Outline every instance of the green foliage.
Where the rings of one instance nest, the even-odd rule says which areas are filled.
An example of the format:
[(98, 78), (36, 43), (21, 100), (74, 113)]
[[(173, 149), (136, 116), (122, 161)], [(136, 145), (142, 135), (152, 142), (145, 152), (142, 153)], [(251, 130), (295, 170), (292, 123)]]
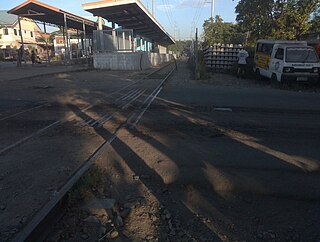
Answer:
[[(320, 0), (241, 0), (236, 7), (237, 18), (236, 19), (239, 25), (239, 28), (244, 32), (250, 32), (250, 37), (249, 41), (253, 42), (257, 39), (300, 39), (301, 36), (308, 32), (311, 26), (309, 22), (311, 15), (319, 8)], [(312, 26), (316, 27), (316, 21)]]
[(36, 41), (39, 42), (45, 43), (47, 40), (48, 44), (53, 44), (55, 36), (54, 34), (49, 34), (51, 35), (47, 38), (43, 37), (45, 36), (40, 36), (36, 38)]
[(169, 50), (174, 52), (177, 53), (183, 54), (184, 53), (188, 55), (190, 54), (190, 46), (192, 45), (192, 41), (190, 40), (186, 40), (188, 41), (175, 41), (177, 42), (173, 45), (170, 45), (169, 48)]
[(245, 36), (244, 34), (239, 32), (237, 24), (229, 23), (227, 22), (223, 22), (223, 20), (220, 16), (216, 16), (213, 22), (212, 18), (205, 20), (205, 21), (203, 25), (204, 35), (203, 33), (204, 42), (208, 45), (212, 45), (215, 43), (230, 43), (237, 44), (245, 42)]

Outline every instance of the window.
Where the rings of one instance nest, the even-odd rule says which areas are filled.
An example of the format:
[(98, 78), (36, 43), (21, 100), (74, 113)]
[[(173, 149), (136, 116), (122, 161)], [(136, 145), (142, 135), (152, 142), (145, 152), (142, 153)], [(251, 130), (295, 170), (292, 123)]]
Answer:
[(33, 33), (34, 32), (30, 31), (30, 36), (33, 37)]
[(14, 29), (14, 35), (17, 35), (17, 29)]
[(9, 33), (8, 29), (6, 27), (4, 30), (3, 28), (3, 33), (4, 35), (8, 35)]
[(25, 29), (24, 31), (25, 35), (27, 32)]
[(284, 49), (282, 48), (278, 48), (276, 53), (275, 56), (276, 59), (283, 60), (284, 56)]
[(314, 49), (313, 48), (305, 47), (289, 47), (291, 48), (286, 48), (286, 61), (292, 63), (317, 63), (319, 60), (317, 55)]
[(273, 44), (262, 43), (258, 43), (257, 46), (256, 51), (262, 53), (269, 55), (271, 55), (273, 47)]

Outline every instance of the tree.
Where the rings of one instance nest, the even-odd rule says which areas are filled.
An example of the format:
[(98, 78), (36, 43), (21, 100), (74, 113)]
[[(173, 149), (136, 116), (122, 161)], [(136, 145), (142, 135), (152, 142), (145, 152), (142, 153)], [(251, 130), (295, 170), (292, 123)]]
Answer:
[(238, 31), (238, 27), (237, 24), (230, 23), (226, 22), (223, 22), (223, 20), (220, 16), (216, 16), (213, 22), (211, 17), (210, 19), (204, 21), (203, 28), (203, 34), (204, 42), (208, 45), (212, 45), (215, 43), (231, 43), (235, 44), (239, 43), (243, 43), (245, 39), (243, 34)]
[(179, 40), (174, 44), (169, 46), (169, 50), (173, 51), (173, 52), (182, 54), (183, 53), (188, 54), (186, 55), (190, 54), (190, 47), (192, 43), (191, 40), (183, 41)]
[(46, 42), (49, 44), (53, 44), (55, 36), (54, 34), (50, 34), (48, 38), (47, 38), (44, 36), (43, 35), (36, 38), (36, 41), (39, 42), (45, 43)]
[(310, 16), (319, 8), (320, 0), (241, 0), (236, 7), (236, 11), (237, 15), (236, 19), (242, 31), (246, 32), (250, 31), (251, 41), (262, 38), (269, 39), (300, 39), (301, 36), (307, 32), (310, 26), (309, 23)]

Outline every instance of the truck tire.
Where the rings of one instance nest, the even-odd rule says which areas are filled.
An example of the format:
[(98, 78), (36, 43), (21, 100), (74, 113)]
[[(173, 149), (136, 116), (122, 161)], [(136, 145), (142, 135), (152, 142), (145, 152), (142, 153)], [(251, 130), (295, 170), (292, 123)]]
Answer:
[(275, 75), (274, 72), (271, 77), (271, 86), (278, 89), (279, 87), (280, 89), (280, 83), (277, 79), (276, 73)]

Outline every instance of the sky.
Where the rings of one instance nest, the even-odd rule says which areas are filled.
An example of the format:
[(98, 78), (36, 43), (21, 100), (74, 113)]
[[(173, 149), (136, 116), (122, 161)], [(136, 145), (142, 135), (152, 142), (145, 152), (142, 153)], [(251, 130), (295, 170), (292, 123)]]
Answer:
[[(211, 18), (211, 0), (154, 0), (156, 5), (155, 16), (158, 21), (166, 30), (166, 31), (176, 39), (189, 39), (194, 36), (195, 27), (198, 27), (200, 35), (202, 32), (202, 25), (205, 20)], [(90, 13), (83, 10), (81, 4), (88, 2), (98, 1), (96, 0), (38, 0), (42, 2), (59, 8), (84, 17), (93, 17)], [(230, 22), (234, 22), (236, 16), (234, 12), (237, 4), (239, 0), (231, 1), (233, 0), (215, 0), (215, 15), (220, 15), (224, 21)], [(25, 1), (19, 0), (0, 0), (0, 10), (9, 10)], [(151, 12), (152, 6), (152, 0), (140, 0)]]

